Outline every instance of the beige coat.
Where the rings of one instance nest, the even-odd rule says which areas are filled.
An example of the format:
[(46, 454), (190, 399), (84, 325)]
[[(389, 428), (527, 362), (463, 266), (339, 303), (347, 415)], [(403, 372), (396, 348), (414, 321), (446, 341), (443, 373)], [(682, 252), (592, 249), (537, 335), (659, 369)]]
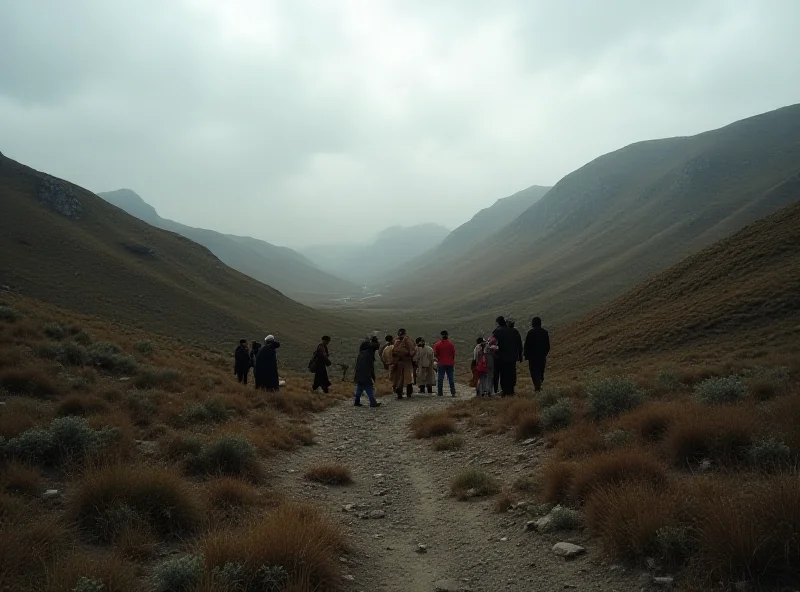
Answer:
[(417, 373), (417, 382), (418, 386), (425, 386), (434, 385), (436, 381), (434, 369), (434, 354), (433, 350), (430, 346), (426, 345), (423, 347), (418, 347), (414, 359), (418, 366)]
[[(416, 346), (409, 336), (405, 336), (403, 340), (405, 347), (409, 353), (409, 357), (401, 360), (393, 359), (393, 364), (390, 368), (390, 372), (393, 388), (403, 388), (414, 383), (414, 379), (413, 366), (412, 361), (416, 351)], [(397, 347), (399, 340), (396, 340), (391, 353), (393, 356), (395, 347)]]

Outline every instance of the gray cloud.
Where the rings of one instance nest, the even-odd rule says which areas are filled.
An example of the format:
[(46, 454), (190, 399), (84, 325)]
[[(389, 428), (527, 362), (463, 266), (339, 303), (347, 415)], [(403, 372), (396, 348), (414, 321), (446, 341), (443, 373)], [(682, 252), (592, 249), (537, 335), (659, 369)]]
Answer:
[(178, 1), (0, 0), (0, 148), (5, 154), (98, 191), (133, 187), (163, 215), (190, 224), (246, 234), (288, 245), (355, 240), (389, 225), (433, 221), (454, 227), (494, 200), (532, 184), (550, 184), (594, 157), (637, 140), (698, 132), (799, 100), (800, 94), (800, 48), (792, 26), (800, 21), (800, 5), (792, 0), (716, 0), (651, 3), (636, 1), (393, 1)]

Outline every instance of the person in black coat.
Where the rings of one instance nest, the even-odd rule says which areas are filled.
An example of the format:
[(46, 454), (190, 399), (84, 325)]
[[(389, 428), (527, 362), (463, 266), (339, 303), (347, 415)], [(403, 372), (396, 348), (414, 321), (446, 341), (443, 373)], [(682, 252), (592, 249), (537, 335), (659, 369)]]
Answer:
[(381, 404), (375, 399), (374, 392), (374, 383), (376, 379), (374, 367), (375, 357), (375, 353), (380, 347), (377, 337), (372, 337), (369, 341), (365, 341), (361, 343), (358, 356), (355, 365), (355, 374), (354, 381), (356, 385), (354, 401), (354, 406), (362, 406), (360, 400), (363, 393), (366, 392), (369, 402), (369, 407), (377, 407)]
[(329, 349), (331, 339), (328, 335), (321, 337), (321, 342), (317, 347), (309, 365), (309, 370), (315, 374), (312, 386), (312, 392), (320, 388), (327, 394), (331, 385), (328, 373), (328, 368), (331, 364)]
[(264, 389), (270, 391), (279, 391), (279, 379), (277, 363), (277, 354), (276, 350), (280, 347), (280, 343), (270, 334), (265, 340), (265, 344), (260, 348), (256, 360), (256, 364), (254, 374), (256, 388)]
[(524, 353), (525, 357), (528, 361), (531, 378), (536, 392), (540, 391), (543, 383), (547, 356), (550, 350), (550, 345), (549, 334), (542, 326), (541, 318), (535, 316), (532, 321), (532, 328), (527, 334), (524, 346)]
[(508, 327), (505, 317), (501, 316), (496, 319), (497, 327), (492, 333), (498, 343), (497, 364), (500, 374), (499, 380), (501, 389), (501, 396), (511, 396), (515, 395), (516, 380), (516, 363), (522, 359), (522, 346), (521, 337), (515, 329)]
[(251, 367), (255, 369), (257, 355), (260, 349), (261, 345), (258, 341), (253, 341), (251, 345), (251, 350), (250, 354), (251, 362)]
[(235, 351), (235, 362), (234, 373), (236, 374), (238, 381), (242, 384), (247, 384), (247, 379), (252, 362), (247, 346), (247, 342), (245, 339), (241, 339)]

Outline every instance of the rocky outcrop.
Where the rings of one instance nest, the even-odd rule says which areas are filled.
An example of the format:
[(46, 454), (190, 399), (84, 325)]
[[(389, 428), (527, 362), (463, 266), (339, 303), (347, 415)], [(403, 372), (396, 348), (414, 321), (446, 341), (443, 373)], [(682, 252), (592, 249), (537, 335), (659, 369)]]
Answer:
[(75, 193), (71, 188), (59, 180), (49, 176), (42, 177), (39, 187), (38, 194), (38, 200), (52, 209), (70, 219), (77, 219), (83, 211), (82, 206)]

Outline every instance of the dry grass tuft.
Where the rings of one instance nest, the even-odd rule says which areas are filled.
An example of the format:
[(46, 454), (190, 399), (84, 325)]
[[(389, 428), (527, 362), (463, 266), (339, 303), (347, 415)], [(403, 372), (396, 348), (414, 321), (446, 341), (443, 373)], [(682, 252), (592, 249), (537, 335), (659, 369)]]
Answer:
[(305, 478), (312, 481), (329, 485), (346, 485), (352, 483), (352, 476), (350, 470), (346, 466), (336, 463), (325, 463), (309, 468), (305, 474)]
[(71, 501), (70, 513), (82, 527), (100, 541), (112, 541), (126, 528), (137, 526), (148, 528), (161, 535), (178, 536), (195, 530), (201, 521), (201, 508), (195, 496), (176, 472), (163, 468), (143, 466), (112, 466), (98, 470), (89, 471), (78, 485)]
[(452, 434), (436, 438), (432, 441), (432, 448), (437, 451), (452, 451), (461, 449), (464, 443), (464, 438), (458, 435)]
[(41, 423), (48, 423), (50, 418), (48, 411), (36, 402), (27, 398), (19, 397), (13, 397), (7, 401), (0, 416), (0, 437), (10, 439), (15, 437)]
[(9, 393), (19, 395), (27, 395), (37, 397), (46, 397), (58, 394), (60, 389), (56, 381), (51, 378), (47, 369), (43, 367), (25, 367), (21, 368), (7, 368), (0, 371), (0, 387), (6, 389)]
[(662, 440), (671, 426), (681, 421), (685, 413), (686, 404), (679, 402), (664, 403), (660, 402), (654, 402), (634, 410), (621, 417), (618, 423), (619, 427), (636, 435), (645, 442), (657, 442)]
[(282, 590), (337, 590), (342, 582), (340, 556), (345, 550), (344, 538), (338, 527), (323, 513), (309, 505), (292, 503), (283, 505), (266, 515), (263, 520), (239, 530), (208, 535), (201, 540), (199, 546), (205, 560), (207, 572), (223, 567), (227, 564), (237, 564), (243, 566), (244, 589), (255, 589), (256, 572), (263, 566), (279, 566), (288, 577)]
[(228, 477), (222, 477), (209, 484), (208, 489), (209, 500), (212, 507), (225, 510), (240, 508), (255, 505), (259, 502), (259, 498), (258, 494), (252, 485), (245, 481), (239, 479)]
[(675, 423), (669, 430), (665, 441), (665, 445), (669, 458), (676, 466), (683, 467), (708, 459), (722, 465), (734, 465), (744, 462), (747, 456), (747, 450), (753, 441), (756, 429), (754, 410), (744, 407), (721, 406), (704, 412), (688, 409), (679, 422)]
[[(83, 552), (77, 552), (59, 560), (46, 575), (46, 582), (43, 588), (44, 592), (70, 592), (88, 590), (102, 590), (102, 592), (138, 592), (142, 590), (144, 584), (138, 579), (136, 567), (128, 561), (116, 556), (99, 556), (95, 554)], [(87, 581), (95, 583), (95, 587), (89, 587)], [(83, 579), (83, 588), (77, 587)]]
[(588, 422), (580, 422), (566, 429), (549, 436), (549, 441), (556, 446), (556, 451), (560, 458), (569, 459), (580, 457), (596, 453), (605, 449), (605, 442), (602, 433), (596, 424)]
[(539, 416), (534, 412), (528, 412), (516, 418), (515, 433), (515, 440), (520, 441), (539, 435), (542, 430)]
[(418, 415), (413, 418), (410, 425), (415, 437), (419, 439), (439, 437), (456, 432), (457, 430), (455, 422), (448, 414), (446, 410), (433, 412), (426, 412)]
[(548, 503), (559, 503), (567, 499), (576, 471), (576, 463), (551, 461), (543, 467), (540, 485), (543, 500)]
[(109, 404), (102, 399), (93, 395), (83, 395), (73, 394), (62, 399), (56, 407), (56, 414), (60, 416), (66, 416), (70, 415), (79, 416), (84, 416), (106, 412), (109, 408)]
[(451, 495), (462, 501), (475, 497), (481, 497), (490, 496), (495, 494), (500, 490), (494, 479), (487, 474), (475, 468), (469, 468), (461, 471), (454, 477), (451, 483)]
[(666, 468), (659, 462), (641, 451), (627, 450), (617, 450), (589, 458), (580, 463), (576, 470), (570, 489), (570, 498), (578, 502), (583, 503), (592, 491), (602, 487), (628, 482), (645, 483), (657, 488), (664, 488), (667, 483), (667, 475)]
[(2, 488), (5, 492), (17, 495), (36, 496), (43, 491), (41, 475), (35, 468), (25, 465), (13, 462), (7, 464), (0, 469), (0, 481)]
[(493, 505), (493, 511), (496, 513), (505, 513), (514, 507), (518, 500), (518, 497), (513, 490), (504, 489), (495, 497)]
[(4, 494), (0, 494), (0, 523), (2, 527), (2, 536), (0, 536), (0, 581), (7, 590), (25, 589), (30, 581), (41, 581), (43, 566), (51, 564), (56, 556), (63, 552), (70, 544), (70, 533), (59, 520), (48, 514), (42, 514), (38, 506)]

